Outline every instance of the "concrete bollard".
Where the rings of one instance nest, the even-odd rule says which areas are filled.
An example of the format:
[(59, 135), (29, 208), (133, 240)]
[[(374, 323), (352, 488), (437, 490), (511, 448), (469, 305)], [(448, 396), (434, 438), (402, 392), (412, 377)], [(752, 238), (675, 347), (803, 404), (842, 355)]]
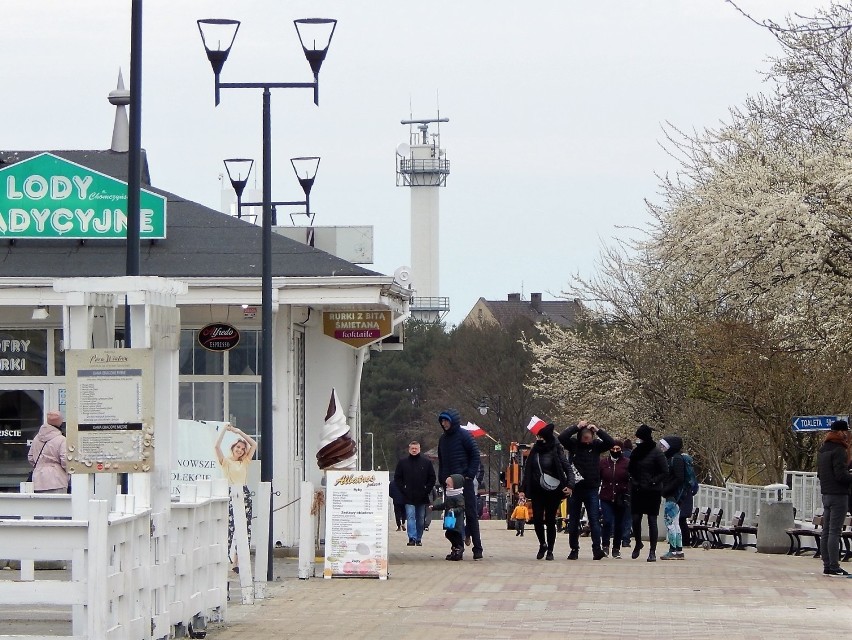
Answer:
[(794, 511), (792, 502), (760, 502), (759, 525), (757, 529), (757, 552), (771, 554), (786, 554), (790, 548), (789, 539), (785, 532), (786, 529), (791, 528), (794, 524)]

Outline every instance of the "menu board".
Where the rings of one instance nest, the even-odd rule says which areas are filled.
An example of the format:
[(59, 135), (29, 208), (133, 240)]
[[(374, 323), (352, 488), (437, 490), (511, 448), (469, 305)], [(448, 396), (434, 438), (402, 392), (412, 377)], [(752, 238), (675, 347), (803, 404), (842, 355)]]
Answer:
[(152, 352), (145, 349), (87, 349), (66, 351), (67, 375), (67, 454), (69, 471), (73, 473), (122, 472), (148, 472), (153, 468), (154, 445)]
[(326, 471), (326, 517), (324, 577), (369, 577), (386, 579), (388, 574), (388, 529), (389, 473), (385, 471)]

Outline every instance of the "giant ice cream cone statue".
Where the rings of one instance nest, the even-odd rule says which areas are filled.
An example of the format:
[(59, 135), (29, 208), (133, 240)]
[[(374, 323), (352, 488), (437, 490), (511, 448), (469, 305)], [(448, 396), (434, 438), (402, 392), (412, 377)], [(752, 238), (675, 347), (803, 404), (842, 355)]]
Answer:
[(351, 430), (341, 406), (335, 389), (332, 389), (331, 397), (316, 456), (319, 468), (323, 470), (354, 470), (357, 462), (356, 444), (351, 435)]

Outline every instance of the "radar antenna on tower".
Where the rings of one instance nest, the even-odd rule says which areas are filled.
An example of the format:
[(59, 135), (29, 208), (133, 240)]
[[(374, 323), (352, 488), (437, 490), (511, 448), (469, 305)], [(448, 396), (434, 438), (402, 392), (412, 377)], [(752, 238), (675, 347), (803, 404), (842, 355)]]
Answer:
[[(420, 320), (438, 322), (449, 312), (449, 298), (439, 296), (439, 196), (439, 187), (445, 187), (450, 165), (445, 152), (441, 147), (440, 124), (449, 122), (449, 118), (442, 118), (439, 111), (437, 118), (401, 120), (401, 124), (409, 126), (409, 142), (398, 145), (396, 152), (396, 185), (411, 188), (411, 258), (410, 281), (417, 294), (411, 305), (412, 315)], [(436, 133), (430, 133), (429, 129), (434, 124)]]

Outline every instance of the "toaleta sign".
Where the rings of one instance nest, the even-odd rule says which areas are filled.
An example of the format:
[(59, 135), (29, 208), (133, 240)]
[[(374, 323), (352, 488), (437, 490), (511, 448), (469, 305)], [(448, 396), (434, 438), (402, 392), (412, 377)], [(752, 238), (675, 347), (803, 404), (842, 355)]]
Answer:
[(227, 351), (237, 346), (240, 340), (240, 335), (238, 330), (232, 325), (225, 323), (211, 323), (199, 330), (197, 338), (199, 344), (205, 349), (218, 352)]
[[(44, 153), (0, 169), (0, 238), (12, 239), (27, 238), (52, 239), (122, 239), (127, 237), (127, 183), (49, 153)], [(166, 197), (142, 189), (140, 195), (140, 239), (162, 239), (166, 237)]]

